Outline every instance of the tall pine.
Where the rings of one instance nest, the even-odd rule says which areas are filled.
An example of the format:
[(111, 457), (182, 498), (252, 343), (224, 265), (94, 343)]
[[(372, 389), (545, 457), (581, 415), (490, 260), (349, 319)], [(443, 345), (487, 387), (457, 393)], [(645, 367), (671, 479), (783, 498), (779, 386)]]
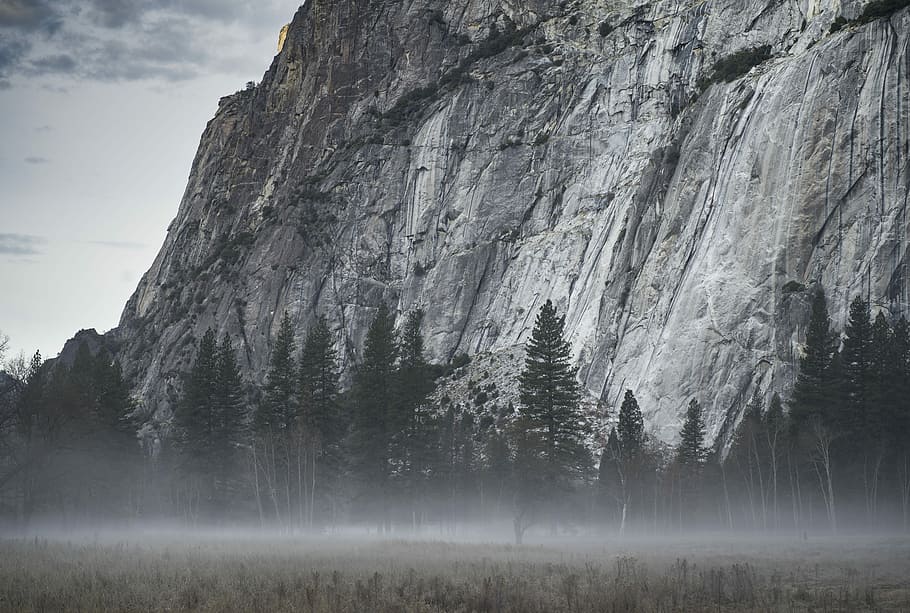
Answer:
[(241, 450), (245, 443), (248, 426), (246, 401), (235, 351), (229, 337), (225, 335), (217, 348), (216, 359), (216, 385), (213, 405), (217, 413), (216, 429), (213, 442), (219, 462), (217, 476), (219, 493), (223, 498), (220, 502), (227, 508), (239, 489), (239, 482), (242, 465)]
[(559, 316), (551, 301), (547, 300), (538, 314), (526, 352), (525, 368), (519, 377), (520, 404), (519, 411), (526, 427), (534, 434), (539, 446), (537, 452), (543, 461), (545, 480), (551, 488), (566, 488), (573, 480), (587, 476), (591, 466), (591, 458), (584, 442), (590, 429), (579, 405), (580, 397), (575, 368), (571, 366), (570, 346), (564, 337), (565, 316)]
[(824, 290), (819, 289), (813, 299), (803, 355), (799, 359), (799, 369), (793, 397), (793, 414), (796, 421), (801, 424), (807, 424), (813, 417), (824, 418), (829, 416), (832, 397), (832, 359), (836, 351), (834, 334), (832, 333)]
[(869, 304), (861, 296), (857, 296), (850, 304), (848, 321), (846, 325), (841, 355), (845, 396), (838, 406), (838, 414), (836, 422), (841, 432), (851, 433), (846, 442), (854, 446), (864, 443), (862, 435), (866, 430), (872, 374), (872, 329)]
[(707, 457), (708, 451), (705, 445), (705, 439), (706, 427), (701, 406), (694, 397), (688, 405), (684, 422), (680, 432), (680, 441), (677, 451), (677, 460), (679, 464), (691, 469), (699, 469)]
[(300, 405), (307, 445), (304, 487), (307, 506), (305, 512), (307, 525), (312, 527), (316, 511), (317, 483), (321, 493), (326, 490), (326, 485), (337, 479), (341, 462), (338, 446), (342, 436), (343, 424), (338, 403), (339, 371), (333, 336), (324, 317), (319, 316), (309, 329), (301, 353), (299, 367), (299, 383)]
[(299, 414), (298, 395), (298, 374), (294, 356), (295, 348), (293, 327), (289, 316), (286, 312), (282, 318), (274, 346), (271, 353), (265, 388), (265, 399), (257, 414), (256, 427), (260, 432), (268, 430), (274, 435), (281, 433), (289, 433), (295, 428)]
[(201, 513), (213, 510), (216, 496), (216, 476), (220, 464), (218, 440), (219, 420), (214, 404), (218, 384), (217, 345), (214, 331), (209, 328), (199, 342), (196, 356), (191, 370), (185, 379), (182, 396), (175, 415), (175, 420), (178, 431), (179, 466), (185, 485), (184, 509), (193, 520)]
[(363, 356), (356, 369), (353, 384), (354, 413), (350, 443), (350, 459), (352, 472), (359, 485), (358, 505), (362, 511), (375, 514), (383, 531), (390, 528), (388, 503), (390, 496), (388, 489), (391, 472), (390, 449), (396, 415), (395, 365), (398, 352), (394, 329), (394, 318), (385, 305), (381, 305), (377, 310), (366, 335)]
[(642, 413), (632, 390), (626, 390), (619, 414), (617, 428), (617, 436), (622, 455), (626, 457), (633, 457), (640, 454), (644, 447), (644, 425)]

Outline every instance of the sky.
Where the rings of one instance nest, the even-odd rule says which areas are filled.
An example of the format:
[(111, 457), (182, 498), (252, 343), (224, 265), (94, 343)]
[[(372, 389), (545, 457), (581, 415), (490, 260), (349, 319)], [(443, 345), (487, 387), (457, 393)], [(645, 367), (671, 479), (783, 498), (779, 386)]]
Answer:
[(10, 338), (8, 356), (23, 352), (52, 358), (79, 329), (94, 328), (102, 333), (116, 326), (123, 308), (144, 272), (149, 268), (178, 209), (201, 133), (216, 110), (219, 98), (243, 88), (247, 81), (259, 81), (275, 54), (280, 28), (290, 21), (301, 0), (0, 0), (0, 332)]

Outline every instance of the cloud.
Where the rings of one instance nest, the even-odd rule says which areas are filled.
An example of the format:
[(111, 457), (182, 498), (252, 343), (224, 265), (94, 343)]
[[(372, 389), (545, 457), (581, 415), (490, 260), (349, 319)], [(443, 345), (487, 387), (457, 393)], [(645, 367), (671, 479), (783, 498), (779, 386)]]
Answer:
[(149, 246), (143, 243), (127, 241), (118, 241), (96, 240), (94, 241), (88, 241), (89, 244), (116, 249), (129, 250), (138, 250), (147, 248)]
[(39, 133), (50, 132), (54, 130), (53, 126), (46, 124), (45, 125), (37, 126), (34, 127), (34, 131)]
[(40, 249), (46, 241), (43, 237), (21, 234), (0, 234), (0, 254), (7, 255), (25, 256), (30, 255), (39, 255), (43, 252)]
[(61, 26), (61, 16), (53, 7), (51, 3), (43, 0), (0, 0), (0, 28), (14, 28), (28, 32), (41, 31), (52, 32)]
[(70, 55), (66, 54), (58, 54), (54, 55), (40, 57), (29, 62), (29, 71), (37, 74), (50, 73), (70, 73), (75, 71), (77, 66), (76, 60)]
[(29, 164), (36, 165), (45, 164), (50, 161), (46, 158), (38, 156), (29, 156), (24, 158), (24, 161)]
[(232, 74), (246, 78), (254, 64), (244, 61), (256, 44), (267, 40), (270, 47), (282, 24), (290, 19), (300, 2), (294, 0), (158, 0), (0, 0), (0, 89), (15, 84), (15, 77), (39, 78), (64, 76), (75, 79), (100, 81), (155, 80), (170, 82), (194, 78), (201, 74)]

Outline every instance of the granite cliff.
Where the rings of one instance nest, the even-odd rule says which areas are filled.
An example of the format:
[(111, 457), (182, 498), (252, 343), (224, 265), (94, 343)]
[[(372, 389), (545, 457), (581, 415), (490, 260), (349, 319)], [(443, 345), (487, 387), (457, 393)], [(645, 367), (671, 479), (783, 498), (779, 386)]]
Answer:
[(162, 249), (124, 310), (120, 326), (110, 333), (149, 410), (167, 416), (198, 335), (210, 326), (235, 337), (243, 366), (251, 379), (261, 381), (282, 313), (289, 312), (302, 331), (318, 312), (330, 318), (346, 365), (351, 366), (376, 306), (384, 301), (402, 313), (423, 307), (428, 354), (438, 362), (462, 353), (509, 357), (526, 340), (540, 305), (550, 297), (564, 314), (585, 389), (608, 408), (617, 405), (625, 388), (635, 389), (650, 427), (664, 440), (674, 440), (689, 396), (702, 394), (711, 435), (722, 433), (753, 393), (789, 389), (814, 286), (825, 287), (839, 327), (850, 296), (862, 292), (891, 314), (908, 310), (907, 236), (910, 10), (890, 10), (881, 17), (860, 0), (578, 0), (567, 2), (544, 0), (310, 0), (295, 14), (278, 53), (259, 85), (223, 99), (201, 140), (183, 200)]

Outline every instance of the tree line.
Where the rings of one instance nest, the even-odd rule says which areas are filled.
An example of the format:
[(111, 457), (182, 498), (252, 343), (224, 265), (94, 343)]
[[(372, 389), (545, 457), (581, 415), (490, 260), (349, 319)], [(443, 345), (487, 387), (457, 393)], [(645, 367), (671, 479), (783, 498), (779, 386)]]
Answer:
[(909, 524), (910, 500), (910, 341), (906, 319), (891, 321), (881, 311), (873, 320), (868, 302), (857, 296), (842, 334), (832, 329), (824, 293), (817, 289), (791, 396), (752, 397), (731, 434), (708, 446), (701, 397), (688, 401), (678, 442), (668, 446), (649, 433), (633, 390), (627, 390), (617, 411), (604, 413), (583, 399), (565, 335), (565, 320), (550, 301), (541, 307), (529, 340), (523, 368), (514, 376), (518, 392), (511, 400), (488, 385), (470, 401), (456, 402), (437, 390), (440, 382), (465, 377), (467, 357), (443, 366), (425, 360), (421, 311), (406, 314), (397, 330), (394, 314), (381, 305), (373, 317), (347, 389), (343, 389), (334, 335), (323, 317), (316, 320), (295, 344), (296, 330), (287, 314), (281, 321), (262, 386), (243, 380), (231, 339), (208, 331), (197, 343), (195, 357), (183, 380), (173, 413), (157, 444), (140, 447), (135, 433), (147, 427), (149, 416), (134, 402), (113, 356), (81, 347), (71, 365), (34, 359), (11, 370), (0, 382), (0, 516), (23, 522), (50, 515), (67, 521), (167, 517), (191, 524), (251, 522), (290, 531), (323, 531), (350, 521), (373, 526), (377, 532), (443, 530), (474, 522), (508, 522), (519, 544), (531, 526), (554, 533), (588, 525), (619, 532), (706, 528), (805, 531)]

